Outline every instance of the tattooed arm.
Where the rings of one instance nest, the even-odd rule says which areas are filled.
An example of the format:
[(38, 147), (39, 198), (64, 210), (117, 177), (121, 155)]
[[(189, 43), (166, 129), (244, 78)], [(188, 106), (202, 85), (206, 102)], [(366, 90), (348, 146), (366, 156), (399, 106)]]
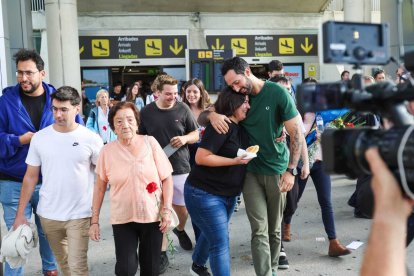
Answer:
[[(297, 116), (289, 120), (284, 122), (287, 131), (290, 137), (290, 154), (288, 168), (296, 168), (300, 157), (301, 156), (302, 146), (304, 142), (304, 136), (302, 132), (300, 115), (298, 114)], [(291, 190), (293, 186), (295, 177), (289, 172), (283, 173), (279, 184), (281, 192), (285, 192)]]

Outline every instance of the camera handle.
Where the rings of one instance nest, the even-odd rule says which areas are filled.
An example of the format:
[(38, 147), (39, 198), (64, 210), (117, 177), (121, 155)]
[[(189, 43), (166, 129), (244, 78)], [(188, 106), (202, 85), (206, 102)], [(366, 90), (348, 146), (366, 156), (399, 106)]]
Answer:
[(365, 86), (362, 74), (362, 69), (361, 64), (357, 63), (355, 63), (353, 67), (353, 69), (357, 72), (352, 76), (351, 81), (351, 85), (354, 90), (361, 92), (363, 91)]

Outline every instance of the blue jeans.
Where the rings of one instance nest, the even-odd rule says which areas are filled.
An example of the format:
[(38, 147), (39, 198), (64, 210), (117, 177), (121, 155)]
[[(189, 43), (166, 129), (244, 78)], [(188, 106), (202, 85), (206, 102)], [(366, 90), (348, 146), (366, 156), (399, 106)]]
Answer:
[[(42, 268), (43, 272), (57, 269), (55, 258), (42, 229), (39, 217), (36, 213), (37, 206), (39, 199), (39, 190), (42, 185), (36, 185), (35, 190), (25, 209), (25, 215), (28, 220), (31, 218), (32, 210), (35, 215), (35, 221), (38, 230), (40, 253), (42, 261)], [(5, 180), (0, 180), (0, 201), (3, 207), (4, 213), (4, 218), (7, 228), (11, 230), (15, 219), (19, 201), (22, 183)], [(4, 274), (8, 276), (20, 275), (24, 275), (23, 267), (15, 269), (10, 268), (9, 264), (6, 262)]]
[(184, 195), (186, 206), (192, 220), (201, 231), (196, 244), (192, 257), (193, 262), (198, 265), (205, 265), (208, 259), (210, 259), (210, 267), (213, 275), (225, 276), (230, 275), (230, 260), (229, 237), (228, 225), (236, 203), (236, 196), (222, 196), (214, 195), (200, 189), (194, 187), (187, 181), (184, 188)]
[[(323, 169), (322, 161), (315, 162), (310, 171), (310, 175), (313, 181), (316, 191), (319, 204), (321, 208), (323, 224), (324, 224), (325, 231), (329, 239), (329, 240), (336, 239), (336, 234), (335, 227), (333, 210), (331, 196), (331, 181), (330, 177)], [(299, 178), (299, 188), (298, 203), (303, 193), (307, 183), (307, 178), (303, 180)], [(300, 175), (300, 170), (298, 170), (298, 175)]]

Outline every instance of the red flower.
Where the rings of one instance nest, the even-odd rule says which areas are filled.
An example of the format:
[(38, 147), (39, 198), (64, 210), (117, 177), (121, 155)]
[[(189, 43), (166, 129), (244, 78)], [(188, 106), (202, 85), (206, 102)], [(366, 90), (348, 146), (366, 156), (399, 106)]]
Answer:
[(347, 124), (346, 122), (346, 127), (349, 128), (355, 128), (355, 125), (353, 123), (349, 122)]
[(107, 129), (107, 127), (105, 126), (103, 126), (103, 130), (106, 131)]
[(157, 189), (158, 188), (156, 183), (153, 182), (149, 183), (146, 187), (146, 191), (147, 189), (148, 193), (152, 193), (156, 191)]

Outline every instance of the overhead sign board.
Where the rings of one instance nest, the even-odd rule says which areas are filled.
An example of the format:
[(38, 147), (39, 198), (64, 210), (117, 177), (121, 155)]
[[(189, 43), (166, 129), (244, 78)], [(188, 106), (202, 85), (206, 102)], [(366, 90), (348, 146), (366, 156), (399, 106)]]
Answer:
[(209, 61), (211, 60), (218, 61), (228, 59), (233, 57), (233, 51), (231, 50), (200, 50), (190, 49), (189, 52), (190, 61), (195, 62)]
[(229, 49), (225, 50), (193, 49), (189, 49), (188, 52), (189, 64), (188, 62), (189, 68), (190, 78), (196, 78), (200, 79), (203, 83), (207, 91), (212, 92), (216, 92), (221, 90), (225, 85), (223, 77), (221, 73), (222, 62), (226, 59), (232, 58), (234, 55), (233, 50)]
[(160, 58), (185, 58), (185, 50), (187, 47), (187, 35), (181, 35), (165, 36), (161, 35), (151, 36), (142, 36), (125, 35), (121, 36), (80, 36), (79, 38), (80, 60), (91, 59), (137, 59)]
[(317, 34), (299, 34), (289, 35), (283, 34), (285, 35), (207, 35), (206, 38), (207, 44), (210, 49), (234, 49), (237, 56), (246, 57), (261, 57), (284, 56), (318, 56)]

